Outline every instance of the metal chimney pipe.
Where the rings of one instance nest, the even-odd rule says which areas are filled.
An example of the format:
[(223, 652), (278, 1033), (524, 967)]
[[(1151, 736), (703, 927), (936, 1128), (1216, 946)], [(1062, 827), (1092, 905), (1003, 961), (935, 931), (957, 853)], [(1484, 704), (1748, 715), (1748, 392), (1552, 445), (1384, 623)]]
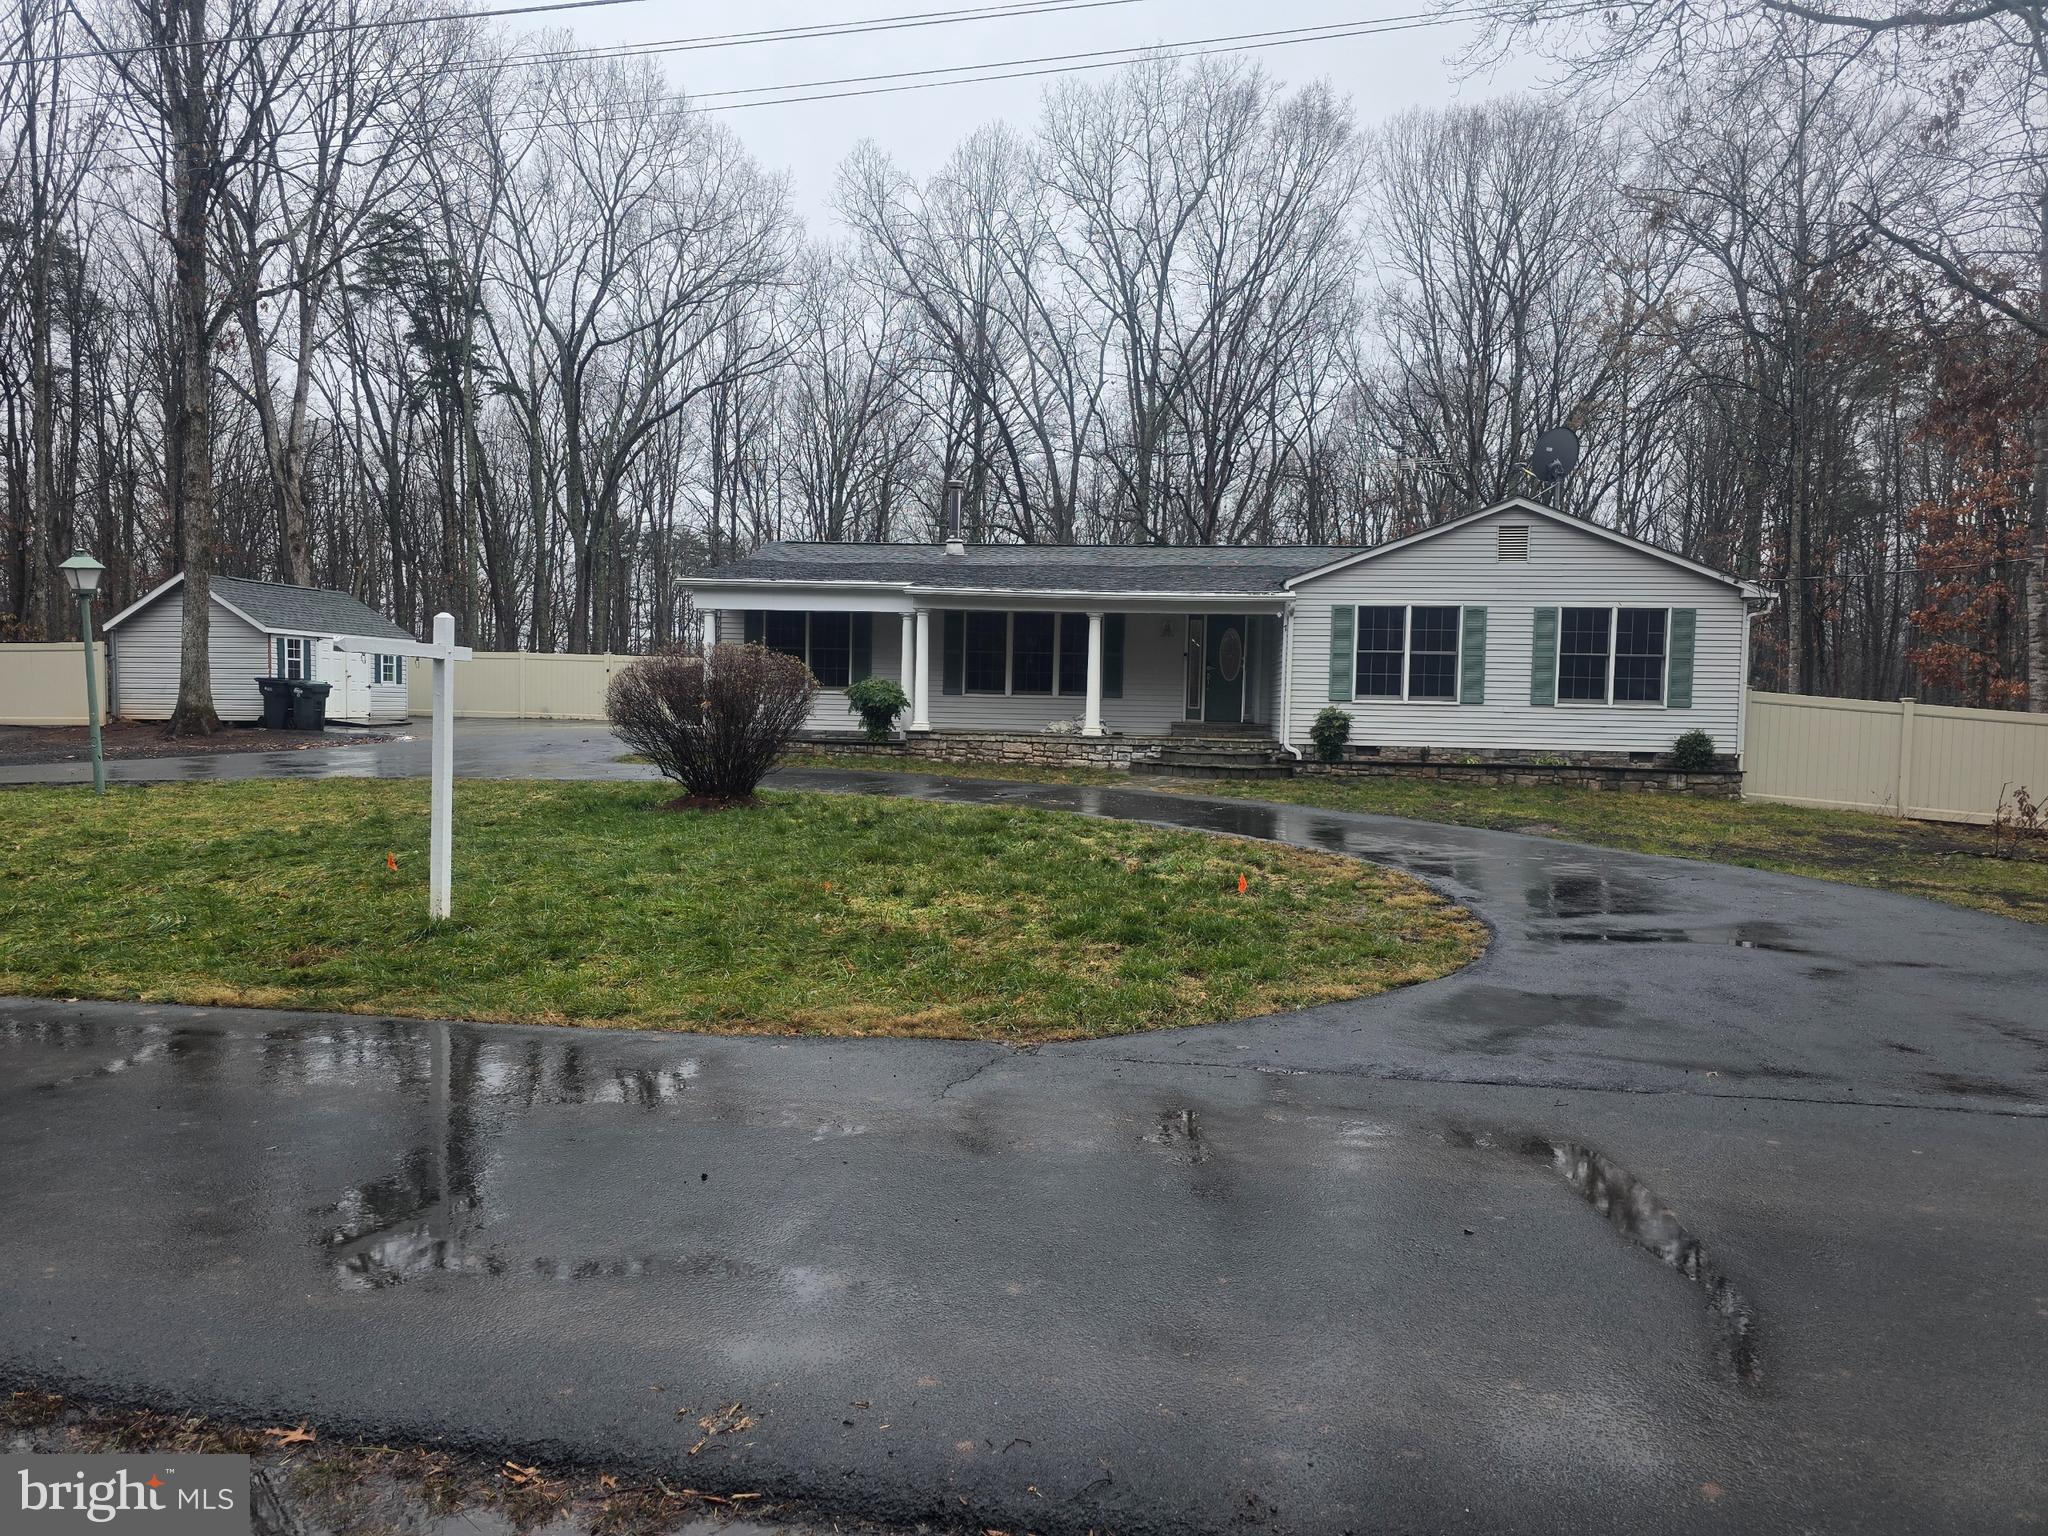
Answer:
[(948, 554), (965, 554), (962, 531), (962, 506), (964, 494), (964, 483), (955, 477), (944, 482), (943, 521)]

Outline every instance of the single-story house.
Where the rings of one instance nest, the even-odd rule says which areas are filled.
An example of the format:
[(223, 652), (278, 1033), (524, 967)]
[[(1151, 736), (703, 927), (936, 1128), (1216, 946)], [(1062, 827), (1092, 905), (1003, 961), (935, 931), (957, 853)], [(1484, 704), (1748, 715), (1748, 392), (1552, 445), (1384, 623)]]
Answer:
[(1742, 752), (1751, 606), (1764, 594), (1722, 571), (1519, 498), (1376, 547), (1125, 547), (773, 543), (686, 583), (717, 641), (758, 641), (803, 657), (823, 686), (810, 723), (818, 732), (856, 729), (844, 688), (870, 673), (899, 679), (913, 703), (906, 724), (911, 743), (949, 733), (1065, 733), (1102, 744), (1104, 761), (1134, 761), (1136, 743), (1209, 736), (1256, 740), (1288, 758), (1309, 755), (1314, 717), (1331, 704), (1350, 714), (1353, 754), (1453, 754), (1476, 760), (1540, 756), (1587, 763), (1647, 763), (1693, 727), (1708, 732), (1725, 758)]
[[(335, 641), (344, 635), (411, 641), (413, 636), (354, 597), (343, 592), (215, 575), (211, 578), (210, 674), (216, 712), (224, 722), (255, 722), (263, 716), (257, 677), (285, 677), (330, 683), (327, 719), (364, 725), (399, 723), (411, 717), (405, 656), (340, 651)], [(185, 575), (180, 572), (105, 622), (111, 714), (134, 719), (168, 719), (175, 705), (179, 680)]]

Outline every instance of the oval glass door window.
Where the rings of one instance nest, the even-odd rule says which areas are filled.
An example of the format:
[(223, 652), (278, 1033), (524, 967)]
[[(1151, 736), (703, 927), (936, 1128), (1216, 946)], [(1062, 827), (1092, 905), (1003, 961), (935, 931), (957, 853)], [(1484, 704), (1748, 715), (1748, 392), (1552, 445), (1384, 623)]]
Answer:
[(1220, 676), (1227, 682), (1234, 682), (1241, 673), (1243, 661), (1243, 639), (1238, 629), (1233, 627), (1226, 630), (1219, 645), (1218, 662)]

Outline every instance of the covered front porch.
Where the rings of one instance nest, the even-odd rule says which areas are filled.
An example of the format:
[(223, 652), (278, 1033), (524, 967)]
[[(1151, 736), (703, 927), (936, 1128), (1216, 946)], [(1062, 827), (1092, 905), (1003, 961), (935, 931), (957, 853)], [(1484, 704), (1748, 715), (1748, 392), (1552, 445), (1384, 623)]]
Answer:
[(1024, 738), (1074, 738), (1119, 748), (1100, 755), (1127, 759), (1209, 737), (1270, 750), (1280, 739), (1286, 649), (1284, 604), (1243, 600), (1210, 606), (1119, 596), (1113, 603), (1063, 596), (933, 594), (928, 601), (876, 592), (870, 606), (850, 607), (845, 591), (803, 592), (779, 587), (720, 595), (714, 621), (717, 640), (762, 643), (803, 658), (822, 684), (809, 729), (824, 737), (858, 732), (845, 689), (868, 675), (897, 678), (912, 704), (902, 726), (908, 738), (973, 737), (999, 755), (1030, 756)]

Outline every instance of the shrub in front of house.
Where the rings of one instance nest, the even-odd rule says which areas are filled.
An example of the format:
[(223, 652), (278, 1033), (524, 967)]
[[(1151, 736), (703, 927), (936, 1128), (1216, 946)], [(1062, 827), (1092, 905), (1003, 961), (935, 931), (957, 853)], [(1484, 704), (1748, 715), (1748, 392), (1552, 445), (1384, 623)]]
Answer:
[(1676, 771), (1689, 773), (1710, 771), (1719, 766), (1716, 745), (1711, 735), (1703, 730), (1693, 729), (1680, 734), (1674, 741), (1670, 755), (1670, 765)]
[(759, 783), (806, 723), (819, 685), (801, 659), (755, 644), (720, 644), (699, 656), (677, 652), (643, 658), (614, 677), (607, 692), (607, 714), (614, 731), (638, 754), (679, 785), (693, 802), (710, 806), (750, 801)]
[(850, 712), (860, 717), (864, 734), (869, 742), (884, 743), (891, 739), (897, 718), (909, 707), (909, 699), (899, 684), (891, 679), (869, 676), (851, 684), (847, 690)]
[(1352, 718), (1349, 713), (1334, 706), (1327, 706), (1318, 713), (1310, 727), (1310, 737), (1320, 762), (1335, 763), (1341, 760), (1350, 735)]

